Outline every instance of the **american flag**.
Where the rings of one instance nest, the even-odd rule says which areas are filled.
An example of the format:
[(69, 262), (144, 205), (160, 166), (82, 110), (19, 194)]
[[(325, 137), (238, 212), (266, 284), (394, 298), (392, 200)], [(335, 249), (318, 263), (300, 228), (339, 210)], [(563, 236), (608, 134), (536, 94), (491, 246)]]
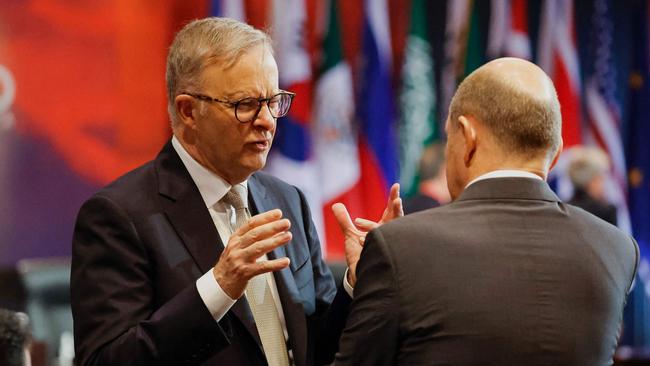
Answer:
[(627, 184), (627, 172), (621, 132), (621, 111), (620, 102), (617, 98), (617, 73), (612, 52), (613, 46), (613, 24), (608, 0), (595, 0), (594, 5), (594, 10), (591, 21), (590, 43), (592, 47), (593, 56), (589, 71), (585, 79), (585, 103), (587, 115), (587, 125), (583, 132), (585, 144), (598, 146), (608, 153), (612, 164), (611, 180), (608, 184), (606, 191), (610, 200), (618, 207), (618, 226), (626, 232), (631, 232), (630, 219), (626, 200)]

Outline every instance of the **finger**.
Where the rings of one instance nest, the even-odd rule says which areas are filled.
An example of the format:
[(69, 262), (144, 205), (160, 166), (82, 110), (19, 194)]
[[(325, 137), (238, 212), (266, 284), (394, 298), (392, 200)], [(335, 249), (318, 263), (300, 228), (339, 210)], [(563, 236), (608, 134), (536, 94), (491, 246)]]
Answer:
[(404, 216), (403, 205), (401, 197), (396, 199), (392, 201), (392, 208), (393, 216), (395, 217), (399, 217)]
[(253, 229), (257, 227), (265, 224), (271, 222), (279, 220), (282, 216), (282, 211), (279, 209), (274, 209), (254, 216), (249, 219), (246, 223), (236, 230), (233, 234), (240, 236)]
[(349, 230), (354, 230), (355, 227), (351, 219), (348, 211), (345, 205), (341, 203), (336, 203), (332, 206), (332, 210), (336, 220), (341, 230), (341, 231), (345, 232)]
[(256, 242), (244, 249), (244, 254), (249, 261), (256, 260), (260, 257), (277, 248), (286, 244), (291, 240), (292, 236), (291, 232), (287, 232), (281, 233), (269, 238), (262, 240)]
[(388, 198), (386, 207), (382, 215), (382, 221), (397, 216), (397, 212), (394, 209), (393, 203), (394, 203), (396, 199), (400, 199), (399, 195), (399, 191), (400, 187), (399, 183), (394, 183), (391, 187)]
[(400, 185), (399, 183), (395, 183), (391, 186), (390, 190), (389, 197), (388, 201), (391, 202), (398, 198), (399, 198)]
[(357, 228), (361, 229), (363, 231), (369, 231), (379, 226), (379, 224), (373, 221), (361, 218), (356, 218), (355, 220), (355, 224)]
[(279, 271), (289, 266), (291, 260), (287, 257), (284, 257), (276, 259), (256, 262), (253, 266), (252, 269), (253, 276), (269, 272)]
[(255, 243), (266, 239), (271, 238), (281, 233), (288, 231), (291, 225), (289, 219), (280, 219), (280, 220), (268, 222), (262, 225), (255, 227), (248, 231), (244, 233), (240, 236), (238, 246), (241, 247), (247, 247)]

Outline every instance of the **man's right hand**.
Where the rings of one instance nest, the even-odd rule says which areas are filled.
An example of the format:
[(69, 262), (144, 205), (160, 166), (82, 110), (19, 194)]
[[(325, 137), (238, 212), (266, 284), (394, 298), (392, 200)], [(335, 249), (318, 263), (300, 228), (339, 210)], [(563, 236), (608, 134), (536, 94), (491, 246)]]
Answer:
[(289, 266), (290, 260), (286, 257), (271, 260), (257, 261), (260, 257), (276, 248), (286, 244), (291, 240), (290, 223), (289, 219), (282, 219), (282, 210), (276, 209), (252, 217), (249, 221), (233, 233), (213, 270), (213, 274), (219, 285), (231, 299), (237, 299), (241, 297), (250, 279), (259, 274), (280, 270)]

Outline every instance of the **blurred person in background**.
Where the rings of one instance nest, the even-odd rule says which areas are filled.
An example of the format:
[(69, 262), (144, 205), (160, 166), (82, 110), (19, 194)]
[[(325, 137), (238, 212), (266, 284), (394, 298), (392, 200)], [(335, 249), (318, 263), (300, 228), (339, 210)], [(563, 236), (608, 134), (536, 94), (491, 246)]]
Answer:
[(5, 366), (31, 366), (31, 359), (29, 350), (31, 339), (27, 316), (23, 313), (19, 313), (4, 309), (0, 309), (0, 365)]
[(450, 199), (446, 178), (445, 167), (444, 144), (437, 142), (426, 146), (422, 153), (419, 163), (418, 172), (419, 179), (418, 190), (414, 195), (403, 200), (403, 205), (404, 213), (408, 214), (440, 206), (448, 203)]
[(616, 206), (608, 202), (605, 196), (605, 184), (610, 167), (610, 162), (606, 153), (597, 147), (586, 147), (581, 146), (574, 147), (569, 151), (570, 155), (570, 159), (568, 167), (568, 174), (574, 187), (574, 193), (568, 203), (577, 206), (614, 225), (617, 225), (617, 211)]

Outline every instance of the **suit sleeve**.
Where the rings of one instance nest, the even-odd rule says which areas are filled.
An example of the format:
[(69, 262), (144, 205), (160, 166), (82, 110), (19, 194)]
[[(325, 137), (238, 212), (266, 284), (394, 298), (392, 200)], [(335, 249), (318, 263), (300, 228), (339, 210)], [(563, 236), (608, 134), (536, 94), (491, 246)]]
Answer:
[(395, 269), (386, 244), (380, 230), (372, 230), (367, 237), (357, 267), (357, 281), (354, 291), (354, 298), (344, 332), (341, 338), (339, 349), (334, 365), (394, 365), (398, 345), (399, 325), (399, 315)]
[(106, 197), (95, 196), (83, 205), (78, 216), (73, 239), (71, 293), (77, 365), (162, 365), (197, 364), (227, 346), (229, 342), (221, 327), (212, 317), (199, 295), (194, 282), (164, 304), (156, 304), (152, 282), (155, 277), (155, 266), (150, 261), (133, 223), (126, 212)]

